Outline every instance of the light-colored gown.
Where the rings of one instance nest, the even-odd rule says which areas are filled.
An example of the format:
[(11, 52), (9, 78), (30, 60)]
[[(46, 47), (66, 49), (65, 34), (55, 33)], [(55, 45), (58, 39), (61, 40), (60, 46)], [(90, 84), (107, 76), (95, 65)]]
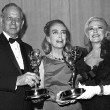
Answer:
[[(68, 83), (69, 79), (70, 80), (72, 72), (68, 67), (65, 62), (60, 61), (53, 59), (50, 58), (45, 56), (43, 59), (44, 69), (44, 83), (46, 88), (48, 88), (49, 92), (50, 95), (55, 96), (59, 91), (63, 91), (66, 90), (71, 89), (70, 85)], [(54, 101), (50, 101), (46, 100), (48, 101), (44, 101), (43, 110), (82, 110), (82, 108), (79, 102), (76, 102), (76, 103), (64, 106), (60, 106)]]

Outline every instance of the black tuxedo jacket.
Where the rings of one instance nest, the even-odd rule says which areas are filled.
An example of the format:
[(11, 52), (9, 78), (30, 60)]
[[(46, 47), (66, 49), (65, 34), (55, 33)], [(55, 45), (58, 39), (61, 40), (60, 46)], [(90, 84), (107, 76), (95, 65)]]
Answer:
[[(22, 74), (23, 74), (22, 71), (21, 71), (19, 66), (11, 49), (10, 45), (8, 41), (2, 32), (0, 35), (0, 110), (32, 110), (30, 109), (31, 105), (30, 101), (25, 100), (25, 91), (27, 87), (28, 86), (18, 86), (17, 90), (15, 90), (16, 83), (17, 77), (18, 76)], [(24, 63), (24, 73), (27, 72), (27, 71), (31, 71), (30, 62), (28, 55), (28, 54), (32, 49), (33, 48), (29, 45), (23, 42), (21, 42), (20, 45), (22, 55)]]

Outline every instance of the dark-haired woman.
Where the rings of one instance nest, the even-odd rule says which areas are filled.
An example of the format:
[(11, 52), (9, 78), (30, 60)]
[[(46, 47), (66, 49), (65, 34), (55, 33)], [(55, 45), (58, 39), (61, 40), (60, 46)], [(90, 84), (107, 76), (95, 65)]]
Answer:
[(41, 83), (43, 84), (40, 84), (45, 86), (49, 91), (49, 95), (50, 94), (52, 100), (48, 100), (44, 101), (43, 110), (82, 110), (81, 106), (79, 102), (77, 102), (73, 104), (67, 104), (63, 105), (61, 104), (65, 102), (59, 101), (58, 101), (55, 99), (58, 92), (63, 91), (69, 89), (71, 89), (71, 87), (68, 83), (69, 80), (71, 76), (72, 72), (68, 67), (64, 61), (62, 53), (63, 50), (67, 43), (69, 46), (70, 42), (70, 33), (68, 29), (64, 23), (63, 21), (59, 20), (51, 20), (53, 21), (49, 21), (44, 28), (44, 31), (46, 35), (44, 40), (42, 44), (42, 48), (46, 55), (45, 55), (43, 59), (43, 64), (41, 68), (40, 66)]

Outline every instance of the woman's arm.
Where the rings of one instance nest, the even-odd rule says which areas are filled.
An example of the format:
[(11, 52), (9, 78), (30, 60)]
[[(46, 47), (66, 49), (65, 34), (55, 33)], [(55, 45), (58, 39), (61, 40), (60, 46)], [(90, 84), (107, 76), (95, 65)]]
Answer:
[(44, 88), (44, 64), (42, 59), (40, 66), (39, 67), (39, 72), (41, 81), (40, 82), (40, 86), (38, 87)]
[(78, 99), (90, 99), (94, 96), (97, 95), (101, 96), (102, 95), (110, 95), (110, 85), (106, 85), (102, 86), (99, 85), (95, 86), (89, 86), (81, 85), (78, 87), (83, 88), (86, 90), (82, 95), (77, 98)]
[(101, 87), (99, 85), (95, 86), (89, 86), (81, 85), (80, 83), (79, 88), (83, 88), (85, 91), (82, 95), (77, 98), (78, 99), (91, 99), (93, 96), (102, 94), (101, 91), (102, 93)]

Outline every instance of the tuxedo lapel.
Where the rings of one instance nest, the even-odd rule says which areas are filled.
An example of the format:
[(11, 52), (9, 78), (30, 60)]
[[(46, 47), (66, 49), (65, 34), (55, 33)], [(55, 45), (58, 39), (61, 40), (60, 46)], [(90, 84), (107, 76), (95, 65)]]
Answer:
[(12, 62), (15, 66), (21, 75), (22, 73), (18, 64), (12, 50), (8, 41), (4, 35), (5, 34), (1, 34), (0, 36), (2, 41), (2, 44), (5, 46), (3, 46), (5, 50), (4, 50), (6, 53), (7, 57), (11, 57), (10, 58)]
[(25, 46), (23, 42), (21, 42), (20, 45), (21, 52), (24, 64), (24, 70), (26, 73), (28, 69), (29, 71), (28, 63), (29, 65), (28, 59), (28, 55), (27, 57), (28, 53), (26, 51)]

